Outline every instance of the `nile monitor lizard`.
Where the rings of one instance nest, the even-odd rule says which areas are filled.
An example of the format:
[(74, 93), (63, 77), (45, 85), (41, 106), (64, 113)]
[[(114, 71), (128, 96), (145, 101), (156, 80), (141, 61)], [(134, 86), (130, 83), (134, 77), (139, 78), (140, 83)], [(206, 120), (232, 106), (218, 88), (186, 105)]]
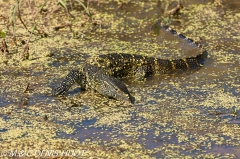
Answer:
[(162, 28), (171, 33), (189, 42), (198, 48), (200, 52), (197, 56), (179, 59), (170, 60), (168, 59), (162, 59), (134, 54), (117, 53), (111, 54), (105, 54), (91, 57), (77, 70), (72, 70), (66, 77), (53, 91), (53, 95), (62, 95), (66, 93), (72, 85), (76, 82), (84, 89), (91, 89), (95, 90), (101, 94), (122, 101), (127, 101), (133, 103), (132, 98), (125, 84), (117, 78), (128, 77), (133, 76), (140, 80), (151, 75), (162, 74), (166, 74), (171, 73), (177, 70), (183, 70), (201, 67), (207, 57), (207, 52), (202, 45), (197, 42), (178, 33), (174, 30), (167, 26), (163, 25), (162, 24)]

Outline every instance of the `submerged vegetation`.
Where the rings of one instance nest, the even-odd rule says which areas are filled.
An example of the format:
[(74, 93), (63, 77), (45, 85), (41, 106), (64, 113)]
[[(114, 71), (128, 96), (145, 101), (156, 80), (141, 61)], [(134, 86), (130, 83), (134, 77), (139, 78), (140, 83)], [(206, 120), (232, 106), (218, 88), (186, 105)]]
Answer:
[[(41, 0), (37, 1), (33, 0), (26, 1), (20, 0), (3, 0), (0, 4), (1, 9), (0, 18), (0, 75), (0, 137), (0, 151), (13, 149), (22, 150), (59, 150), (86, 150), (84, 156), (88, 158), (189, 158), (193, 156), (197, 158), (239, 158), (240, 128), (239, 112), (240, 80), (239, 54), (240, 50), (239, 21), (240, 13), (238, 0), (229, 1), (207, 1), (161, 0), (145, 1), (113, 0)], [(186, 43), (163, 32), (155, 23), (159, 20), (164, 21), (185, 35), (202, 43), (209, 52), (209, 56), (203, 68), (192, 74), (185, 74), (174, 77), (161, 76), (152, 78), (140, 83), (133, 83), (131, 79), (124, 81), (136, 99), (136, 103), (130, 107), (125, 106), (120, 102), (112, 99), (104, 98), (96, 92), (82, 91), (76, 86), (64, 97), (55, 98), (51, 94), (51, 90), (67, 74), (69, 70), (76, 69), (89, 57), (93, 55), (111, 53), (132, 53), (162, 58), (175, 58), (196, 56), (196, 51)]]

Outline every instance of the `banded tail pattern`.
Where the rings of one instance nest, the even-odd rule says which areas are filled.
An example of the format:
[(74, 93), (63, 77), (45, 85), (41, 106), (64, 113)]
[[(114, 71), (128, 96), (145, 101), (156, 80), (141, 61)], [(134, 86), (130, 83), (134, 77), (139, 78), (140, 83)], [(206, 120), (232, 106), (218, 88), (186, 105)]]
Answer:
[(162, 74), (169, 74), (174, 73), (180, 70), (183, 71), (188, 69), (192, 69), (199, 68), (203, 65), (207, 57), (208, 53), (204, 47), (199, 43), (181, 34), (174, 30), (170, 27), (165, 25), (161, 25), (162, 28), (168, 32), (179, 37), (179, 38), (183, 39), (192, 45), (198, 48), (199, 54), (195, 56), (178, 59), (163, 59), (145, 56), (140, 55), (136, 54), (118, 53), (106, 54), (96, 56), (89, 59), (89, 63), (96, 65), (107, 72), (108, 75), (118, 77), (127, 77), (138, 76), (137, 78), (141, 80), (151, 75)]
[[(164, 25), (159, 22), (160, 25), (163, 29), (172, 34), (179, 37), (180, 38), (185, 40), (186, 41), (199, 49), (200, 53), (196, 56), (185, 58), (180, 59), (179, 58), (179, 63), (180, 61), (184, 61), (184, 62), (188, 68), (192, 68), (202, 66), (204, 63), (208, 55), (208, 53), (206, 49), (198, 42), (193, 40), (194, 39), (189, 38), (184, 35), (180, 33), (179, 33), (170, 27), (166, 25)], [(178, 61), (178, 60), (172, 60), (176, 62)]]

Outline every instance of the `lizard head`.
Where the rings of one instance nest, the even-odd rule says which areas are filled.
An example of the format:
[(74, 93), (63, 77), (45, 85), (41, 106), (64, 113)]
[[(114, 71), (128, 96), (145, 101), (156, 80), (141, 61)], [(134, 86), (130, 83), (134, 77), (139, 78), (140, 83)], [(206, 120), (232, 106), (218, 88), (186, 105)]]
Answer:
[[(95, 83), (97, 83), (95, 88), (93, 88), (101, 94), (107, 96), (107, 97), (116, 99), (120, 101), (122, 101), (128, 103), (134, 103), (134, 99), (131, 95), (126, 86), (123, 82), (116, 78), (112, 76), (110, 76), (103, 74), (99, 74), (97, 80), (98, 78), (97, 82)], [(101, 77), (99, 78), (99, 75)]]

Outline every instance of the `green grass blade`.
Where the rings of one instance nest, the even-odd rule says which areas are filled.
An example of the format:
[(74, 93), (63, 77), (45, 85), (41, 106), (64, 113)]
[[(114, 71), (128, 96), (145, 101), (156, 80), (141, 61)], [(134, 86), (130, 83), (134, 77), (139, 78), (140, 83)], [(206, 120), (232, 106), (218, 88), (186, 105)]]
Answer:
[(67, 3), (62, 0), (58, 0), (58, 3), (64, 8), (68, 11), (68, 9), (66, 5), (66, 4)]
[(11, 18), (13, 24), (15, 21), (15, 16), (16, 6), (18, 5), (14, 5), (10, 10)]
[(88, 15), (90, 17), (91, 17), (91, 13), (90, 12), (86, 7), (80, 0), (76, 0), (84, 9)]

